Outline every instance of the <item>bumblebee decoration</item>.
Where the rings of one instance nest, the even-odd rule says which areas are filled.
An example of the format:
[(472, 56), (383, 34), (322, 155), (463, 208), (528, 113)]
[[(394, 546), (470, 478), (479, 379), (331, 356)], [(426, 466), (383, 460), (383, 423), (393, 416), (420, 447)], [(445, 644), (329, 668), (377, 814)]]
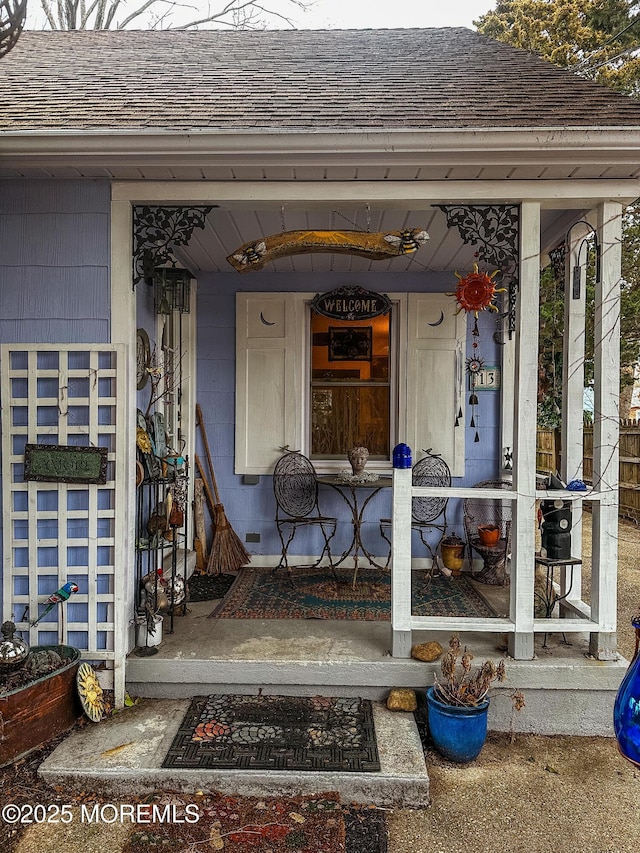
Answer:
[(301, 254), (320, 253), (356, 255), (372, 260), (385, 260), (396, 257), (415, 253), (429, 238), (427, 232), (420, 228), (406, 229), (400, 231), (374, 232), (351, 230), (300, 230), (286, 231), (247, 242), (227, 256), (227, 261), (240, 273), (262, 269), (268, 263), (284, 257)]
[(266, 244), (262, 241), (252, 244), (241, 251), (241, 253), (235, 254), (232, 256), (239, 263), (244, 266), (248, 266), (259, 263), (262, 257), (266, 252)]
[(383, 239), (398, 249), (400, 254), (410, 254), (416, 252), (430, 238), (426, 231), (418, 229), (404, 229), (399, 232), (399, 235), (391, 234), (386, 234)]

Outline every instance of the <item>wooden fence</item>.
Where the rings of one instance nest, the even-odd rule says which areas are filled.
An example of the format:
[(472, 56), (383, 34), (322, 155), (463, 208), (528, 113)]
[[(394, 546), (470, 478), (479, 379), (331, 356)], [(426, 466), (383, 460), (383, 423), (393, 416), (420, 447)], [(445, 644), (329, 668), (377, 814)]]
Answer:
[[(619, 515), (640, 523), (640, 422), (633, 420), (620, 420), (619, 468)], [(538, 430), (536, 460), (537, 470), (544, 473), (559, 471), (561, 459), (561, 445), (560, 430)], [(583, 478), (587, 483), (591, 483), (593, 474), (593, 426), (585, 426), (583, 446)]]

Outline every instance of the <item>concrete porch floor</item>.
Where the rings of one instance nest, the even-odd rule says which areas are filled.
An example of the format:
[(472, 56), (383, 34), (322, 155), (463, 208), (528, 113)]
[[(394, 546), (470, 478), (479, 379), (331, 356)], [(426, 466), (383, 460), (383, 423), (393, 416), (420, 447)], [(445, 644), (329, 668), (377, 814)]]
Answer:
[[(126, 667), (127, 689), (131, 695), (161, 699), (179, 699), (212, 693), (264, 693), (278, 695), (310, 695), (359, 696), (381, 701), (392, 687), (407, 687), (421, 691), (432, 684), (440, 663), (428, 664), (414, 660), (394, 659), (390, 656), (391, 630), (388, 622), (305, 620), (257, 620), (207, 619), (216, 602), (191, 603), (188, 615), (174, 617), (174, 634), (168, 634), (168, 619), (157, 655), (146, 657), (128, 656)], [(530, 661), (506, 660), (507, 680), (493, 691), (488, 725), (492, 730), (532, 732), (543, 734), (613, 735), (612, 712), (616, 692), (628, 661), (602, 662), (589, 658), (587, 634), (567, 634), (570, 645), (565, 645), (561, 633), (547, 635), (545, 648), (543, 635), (536, 635), (536, 658)], [(478, 660), (501, 658), (502, 634), (461, 632), (461, 641), (469, 647)], [(506, 611), (508, 589), (482, 586), (481, 591), (498, 613)], [(450, 634), (415, 632), (414, 643), (435, 639), (446, 649)], [(525, 694), (526, 708), (514, 715), (510, 696), (518, 688)]]

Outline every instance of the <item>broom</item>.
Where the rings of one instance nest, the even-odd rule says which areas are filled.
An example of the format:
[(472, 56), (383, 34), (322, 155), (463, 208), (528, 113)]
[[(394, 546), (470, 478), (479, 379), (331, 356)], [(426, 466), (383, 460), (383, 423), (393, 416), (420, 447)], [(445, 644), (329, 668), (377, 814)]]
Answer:
[(215, 498), (214, 511), (214, 534), (207, 565), (207, 574), (220, 574), (224, 571), (237, 572), (241, 566), (250, 561), (250, 557), (226, 516), (224, 508), (221, 502), (214, 472), (212, 460), (200, 406), (196, 403), (196, 423), (200, 427), (208, 464), (211, 481)]

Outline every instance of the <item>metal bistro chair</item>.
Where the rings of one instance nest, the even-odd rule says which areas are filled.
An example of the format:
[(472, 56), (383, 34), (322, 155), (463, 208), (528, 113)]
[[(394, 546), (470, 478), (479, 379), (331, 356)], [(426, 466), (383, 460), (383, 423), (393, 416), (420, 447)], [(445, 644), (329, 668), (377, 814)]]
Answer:
[[(465, 498), (463, 505), (464, 525), (470, 556), (473, 548), (483, 558), (483, 567), (480, 573), (475, 575), (475, 579), (487, 584), (503, 586), (509, 584), (509, 577), (506, 570), (506, 561), (511, 551), (512, 503), (495, 498)], [(486, 525), (499, 527), (499, 538), (496, 545), (482, 545), (477, 527)], [(475, 484), (474, 488), (497, 489), (507, 491), (512, 491), (512, 483), (504, 480), (487, 480)]]
[(324, 547), (317, 561), (310, 565), (302, 566), (298, 565), (294, 568), (312, 568), (319, 565), (326, 553), (334, 578), (338, 580), (333, 564), (330, 547), (330, 542), (335, 534), (337, 526), (337, 518), (321, 515), (318, 502), (318, 486), (315, 469), (309, 459), (301, 453), (295, 451), (286, 453), (277, 462), (274, 470), (273, 485), (276, 504), (276, 524), (282, 547), (282, 556), (273, 573), (284, 565), (290, 581), (293, 586), (288, 550), (298, 528), (316, 525), (320, 528), (324, 542)]
[[(447, 530), (446, 511), (449, 498), (431, 497), (413, 497), (412, 502), (412, 529), (418, 531), (423, 545), (430, 555), (432, 560), (431, 574), (439, 571), (437, 550)], [(451, 475), (449, 467), (442, 457), (427, 450), (427, 455), (414, 466), (412, 472), (412, 486), (439, 487), (451, 487)], [(390, 549), (386, 565), (388, 566), (391, 558), (391, 541), (384, 531), (390, 529), (391, 519), (380, 519), (380, 534), (389, 543)], [(426, 537), (432, 529), (440, 532), (435, 543), (431, 544)]]

